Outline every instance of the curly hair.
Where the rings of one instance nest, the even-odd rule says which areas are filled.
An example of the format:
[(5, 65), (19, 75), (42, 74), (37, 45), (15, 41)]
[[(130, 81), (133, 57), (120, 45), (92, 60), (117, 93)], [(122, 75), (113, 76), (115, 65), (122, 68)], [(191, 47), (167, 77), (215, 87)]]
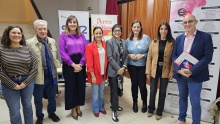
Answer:
[(3, 47), (8, 47), (8, 49), (11, 45), (11, 41), (9, 37), (9, 34), (11, 30), (15, 28), (19, 28), (21, 32), (22, 36), (22, 38), (20, 42), (19, 43), (20, 45), (25, 46), (26, 46), (26, 42), (23, 32), (22, 28), (18, 26), (8, 26), (3, 33), (1, 40), (1, 45), (5, 46)]

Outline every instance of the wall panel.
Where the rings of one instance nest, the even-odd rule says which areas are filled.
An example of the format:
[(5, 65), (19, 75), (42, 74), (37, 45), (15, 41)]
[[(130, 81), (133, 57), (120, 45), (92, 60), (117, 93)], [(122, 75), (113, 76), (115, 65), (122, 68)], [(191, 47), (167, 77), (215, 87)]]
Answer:
[(122, 38), (125, 39), (127, 38), (128, 26), (127, 22), (128, 23), (127, 19), (128, 21), (128, 13), (127, 15), (128, 9), (128, 5), (126, 2), (125, 4), (121, 4), (119, 8), (119, 10), (121, 13), (121, 22), (125, 22), (120, 24), (122, 25), (123, 28), (122, 33)]
[[(155, 38), (157, 34), (157, 29), (160, 23), (164, 21), (169, 22), (170, 8), (170, 0), (137, 0), (130, 2), (120, 5), (121, 19), (121, 23), (123, 30), (122, 37), (123, 39), (127, 39), (128, 38), (131, 31), (131, 25), (134, 20), (139, 20), (142, 24), (143, 30), (143, 34), (147, 34), (151, 39), (155, 39)], [(149, 84), (149, 80), (147, 80), (148, 85)]]
[[(122, 4), (121, 6), (121, 10), (127, 10), (127, 12), (123, 11), (121, 11), (121, 20), (122, 18), (121, 23), (123, 27), (123, 32), (127, 29), (127, 33), (123, 33), (123, 35), (122, 37), (125, 38), (129, 37), (129, 36), (131, 29), (131, 25), (133, 21), (137, 19), (137, 20), (141, 21), (143, 28), (143, 33), (148, 35), (151, 39), (154, 39), (155, 38), (157, 34), (157, 30), (158, 26), (161, 22), (165, 21), (169, 22), (170, 4), (170, 0), (136, 0), (134, 1)], [(127, 20), (125, 19), (126, 15), (127, 13)], [(127, 27), (124, 26), (128, 25), (127, 26)]]

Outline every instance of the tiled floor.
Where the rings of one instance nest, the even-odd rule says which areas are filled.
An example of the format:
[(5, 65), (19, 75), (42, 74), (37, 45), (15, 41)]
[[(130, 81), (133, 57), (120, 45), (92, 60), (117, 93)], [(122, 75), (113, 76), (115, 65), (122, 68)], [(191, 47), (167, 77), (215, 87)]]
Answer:
[[(59, 89), (61, 92), (57, 99), (57, 109), (56, 114), (60, 117), (61, 121), (56, 124), (108, 124), (112, 124), (117, 122), (112, 121), (111, 117), (110, 102), (109, 103), (110, 95), (110, 89), (106, 84), (105, 89), (105, 106), (107, 113), (106, 115), (99, 114), (101, 115), (98, 118), (93, 116), (92, 110), (91, 107), (91, 88), (88, 83), (88, 85), (86, 88), (86, 102), (84, 106), (81, 109), (83, 113), (83, 117), (79, 117), (78, 121), (74, 120), (71, 116), (69, 111), (64, 110), (64, 84), (59, 84)], [(157, 121), (154, 117), (148, 118), (146, 114), (141, 112), (142, 102), (139, 93), (139, 112), (135, 114), (132, 110), (132, 105), (131, 90), (130, 79), (125, 78), (124, 87), (124, 95), (119, 99), (120, 103), (119, 103), (124, 109), (123, 111), (118, 113), (119, 115), (119, 120), (118, 124), (169, 124), (176, 120), (177, 119), (177, 115), (176, 115), (172, 118), (170, 113), (165, 113), (164, 111), (163, 117), (161, 120)], [(0, 124), (10, 124), (9, 113), (7, 106), (4, 100), (0, 99)], [(44, 120), (44, 124), (49, 124), (53, 123), (50, 118), (48, 118), (46, 111), (47, 100), (44, 100), (44, 106), (43, 110), (45, 115)], [(190, 118), (187, 118), (187, 124), (191, 124), (192, 122)], [(209, 124), (206, 122), (201, 122), (201, 124)], [(36, 121), (36, 118), (34, 113), (34, 121)], [(33, 103), (33, 108), (35, 113), (34, 105)], [(148, 93), (149, 91), (149, 86), (148, 88)]]

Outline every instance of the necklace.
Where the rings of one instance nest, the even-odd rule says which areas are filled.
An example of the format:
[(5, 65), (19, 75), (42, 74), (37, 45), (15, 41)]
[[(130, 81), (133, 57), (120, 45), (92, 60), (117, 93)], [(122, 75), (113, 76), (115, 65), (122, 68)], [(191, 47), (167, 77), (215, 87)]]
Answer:
[(98, 43), (96, 42), (98, 48), (102, 48), (102, 43)]
[(97, 43), (98, 48), (102, 48), (102, 45), (98, 45)]

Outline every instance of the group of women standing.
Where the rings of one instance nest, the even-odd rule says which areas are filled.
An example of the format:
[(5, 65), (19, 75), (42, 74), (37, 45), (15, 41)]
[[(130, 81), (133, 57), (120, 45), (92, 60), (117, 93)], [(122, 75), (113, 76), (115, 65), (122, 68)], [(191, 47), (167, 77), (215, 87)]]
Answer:
[[(112, 28), (112, 38), (106, 42), (102, 40), (103, 35), (103, 31), (101, 27), (94, 27), (93, 31), (94, 39), (92, 42), (87, 45), (85, 36), (81, 33), (77, 18), (71, 15), (67, 18), (65, 30), (60, 36), (59, 43), (60, 55), (63, 62), (63, 74), (65, 81), (65, 110), (71, 110), (71, 114), (74, 119), (78, 121), (78, 116), (82, 117), (82, 112), (79, 107), (85, 105), (85, 93), (86, 71), (87, 66), (87, 72), (88, 82), (91, 83), (92, 91), (92, 109), (95, 117), (99, 117), (99, 113), (106, 114), (104, 99), (104, 90), (105, 82), (108, 76), (111, 91), (111, 95), (110, 99), (112, 112), (112, 121), (119, 122), (117, 110), (122, 112), (123, 108), (119, 106), (119, 96), (122, 96), (123, 92), (123, 76), (127, 68), (131, 78), (131, 87), (133, 102), (133, 111), (138, 113), (138, 86), (139, 88), (143, 105), (141, 110), (144, 114), (149, 110), (147, 114), (150, 118), (155, 110), (155, 97), (157, 90), (158, 79), (160, 78), (160, 87), (158, 107), (156, 111), (156, 118), (157, 120), (161, 119), (166, 95), (166, 91), (168, 80), (172, 78), (173, 72), (173, 68), (171, 60), (171, 56), (174, 44), (174, 40), (172, 37), (170, 27), (168, 23), (164, 22), (159, 25), (156, 39), (152, 41), (150, 39), (147, 35), (143, 35), (141, 22), (136, 20), (132, 23), (130, 36), (126, 41), (121, 39), (122, 31), (121, 25), (115, 24)], [(32, 50), (25, 47), (22, 30), (18, 27), (12, 27), (4, 32), (8, 35), (4, 35), (0, 43), (4, 46), (0, 48), (0, 78), (3, 82), (3, 91), (8, 92), (6, 87), (13, 89), (15, 93), (19, 89), (23, 90), (20, 95), (22, 100), (27, 92), (33, 93), (33, 84), (31, 80), (36, 73), (36, 59)], [(4, 61), (8, 58), (7, 56), (13, 51), (17, 51), (26, 52), (26, 48), (28, 53), (26, 55), (28, 59), (26, 64), (22, 61), (23, 66), (30, 65), (32, 69), (20, 71), (16, 71), (16, 68), (12, 68), (4, 70), (5, 66), (11, 66)], [(150, 81), (150, 99), (149, 106), (147, 106), (146, 74)], [(5, 93), (7, 105), (11, 105), (11, 100), (16, 100), (13, 98), (7, 100), (9, 94)], [(14, 75), (30, 75), (26, 77), (12, 77), (6, 73), (11, 73)], [(18, 83), (10, 83), (10, 81), (18, 81)], [(15, 38), (11, 35), (17, 35), (20, 37)], [(14, 67), (20, 66), (13, 62)], [(29, 104), (31, 99), (28, 96), (28, 102)], [(20, 61), (19, 57), (16, 61)], [(25, 99), (23, 104), (26, 104)]]
[[(164, 108), (164, 104), (166, 95), (166, 91), (168, 80), (172, 78), (173, 70), (171, 59), (172, 50), (174, 45), (174, 40), (172, 36), (170, 27), (168, 23), (164, 22), (159, 25), (156, 39), (151, 42), (150, 38), (146, 34), (144, 36), (141, 22), (137, 20), (134, 21), (131, 26), (131, 32), (129, 37), (126, 41), (121, 39), (122, 31), (121, 25), (115, 24), (112, 28), (112, 38), (106, 41), (103, 41), (103, 31), (101, 27), (94, 27), (93, 32), (94, 40), (86, 46), (85, 36), (80, 31), (78, 21), (75, 16), (70, 16), (67, 18), (65, 32), (61, 33), (59, 44), (61, 57), (63, 61), (63, 73), (65, 80), (65, 109), (70, 110), (71, 108), (73, 118), (77, 120), (79, 116), (83, 116), (80, 108), (85, 102), (85, 82), (86, 78), (85, 65), (86, 62), (88, 82), (91, 83), (92, 91), (92, 109), (95, 117), (99, 117), (99, 113), (106, 114), (104, 99), (104, 88), (107, 77), (109, 82), (111, 91), (110, 98), (112, 113), (112, 121), (119, 122), (117, 110), (122, 112), (123, 108), (119, 106), (119, 96), (122, 96), (123, 92), (123, 76), (127, 67), (131, 80), (131, 87), (133, 102), (133, 111), (138, 113), (138, 86), (140, 90), (142, 102), (143, 103), (141, 111), (145, 113), (149, 110), (147, 114), (150, 118), (155, 110), (155, 98), (157, 90), (158, 79), (160, 79), (160, 85), (159, 100), (155, 118), (158, 120), (162, 118), (162, 112)], [(146, 77), (150, 79), (150, 99), (149, 106), (147, 106), (147, 98)]]
[[(93, 32), (94, 40), (86, 46), (85, 43), (85, 39), (84, 35), (79, 33), (79, 28), (77, 18), (71, 15), (67, 20), (66, 31), (69, 31), (69, 34), (65, 33), (61, 34), (59, 45), (60, 45), (61, 57), (64, 63), (63, 70), (65, 82), (71, 85), (66, 85), (66, 109), (72, 109), (72, 117), (77, 120), (78, 116), (82, 116), (82, 113), (78, 107), (84, 104), (85, 86), (85, 73), (79, 74), (84, 66), (84, 60), (87, 65), (87, 72), (88, 82), (91, 83), (92, 89), (92, 109), (95, 117), (99, 117), (99, 113), (106, 114), (106, 111), (104, 105), (104, 87), (107, 76), (110, 85), (111, 95), (110, 99), (112, 112), (112, 120), (118, 122), (119, 120), (117, 111), (121, 111), (124, 109), (119, 106), (119, 98), (122, 94), (123, 88), (123, 75), (127, 67), (130, 76), (132, 85), (131, 87), (133, 102), (133, 111), (138, 113), (138, 86), (139, 88), (143, 105), (141, 110), (144, 114), (148, 109), (148, 117), (152, 116), (155, 109), (155, 97), (157, 90), (158, 79), (160, 78), (160, 89), (158, 107), (156, 111), (156, 118), (157, 120), (161, 119), (165, 99), (168, 80), (172, 78), (173, 72), (171, 57), (174, 41), (172, 37), (169, 24), (165, 22), (161, 23), (158, 29), (158, 34), (156, 39), (151, 42), (150, 38), (146, 35), (143, 35), (141, 22), (136, 20), (132, 23), (130, 37), (125, 41), (121, 39), (122, 31), (122, 27), (116, 23), (112, 28), (112, 38), (106, 42), (102, 40), (103, 35), (103, 31), (101, 27), (94, 27)], [(146, 73), (150, 81), (151, 88), (150, 89), (150, 102), (148, 107), (147, 105)], [(65, 71), (67, 66), (70, 71)], [(71, 38), (73, 42), (68, 42)], [(67, 57), (70, 61), (65, 61)], [(73, 91), (68, 91), (72, 89), (77, 89)], [(70, 95), (71, 92), (76, 92), (74, 93)]]

